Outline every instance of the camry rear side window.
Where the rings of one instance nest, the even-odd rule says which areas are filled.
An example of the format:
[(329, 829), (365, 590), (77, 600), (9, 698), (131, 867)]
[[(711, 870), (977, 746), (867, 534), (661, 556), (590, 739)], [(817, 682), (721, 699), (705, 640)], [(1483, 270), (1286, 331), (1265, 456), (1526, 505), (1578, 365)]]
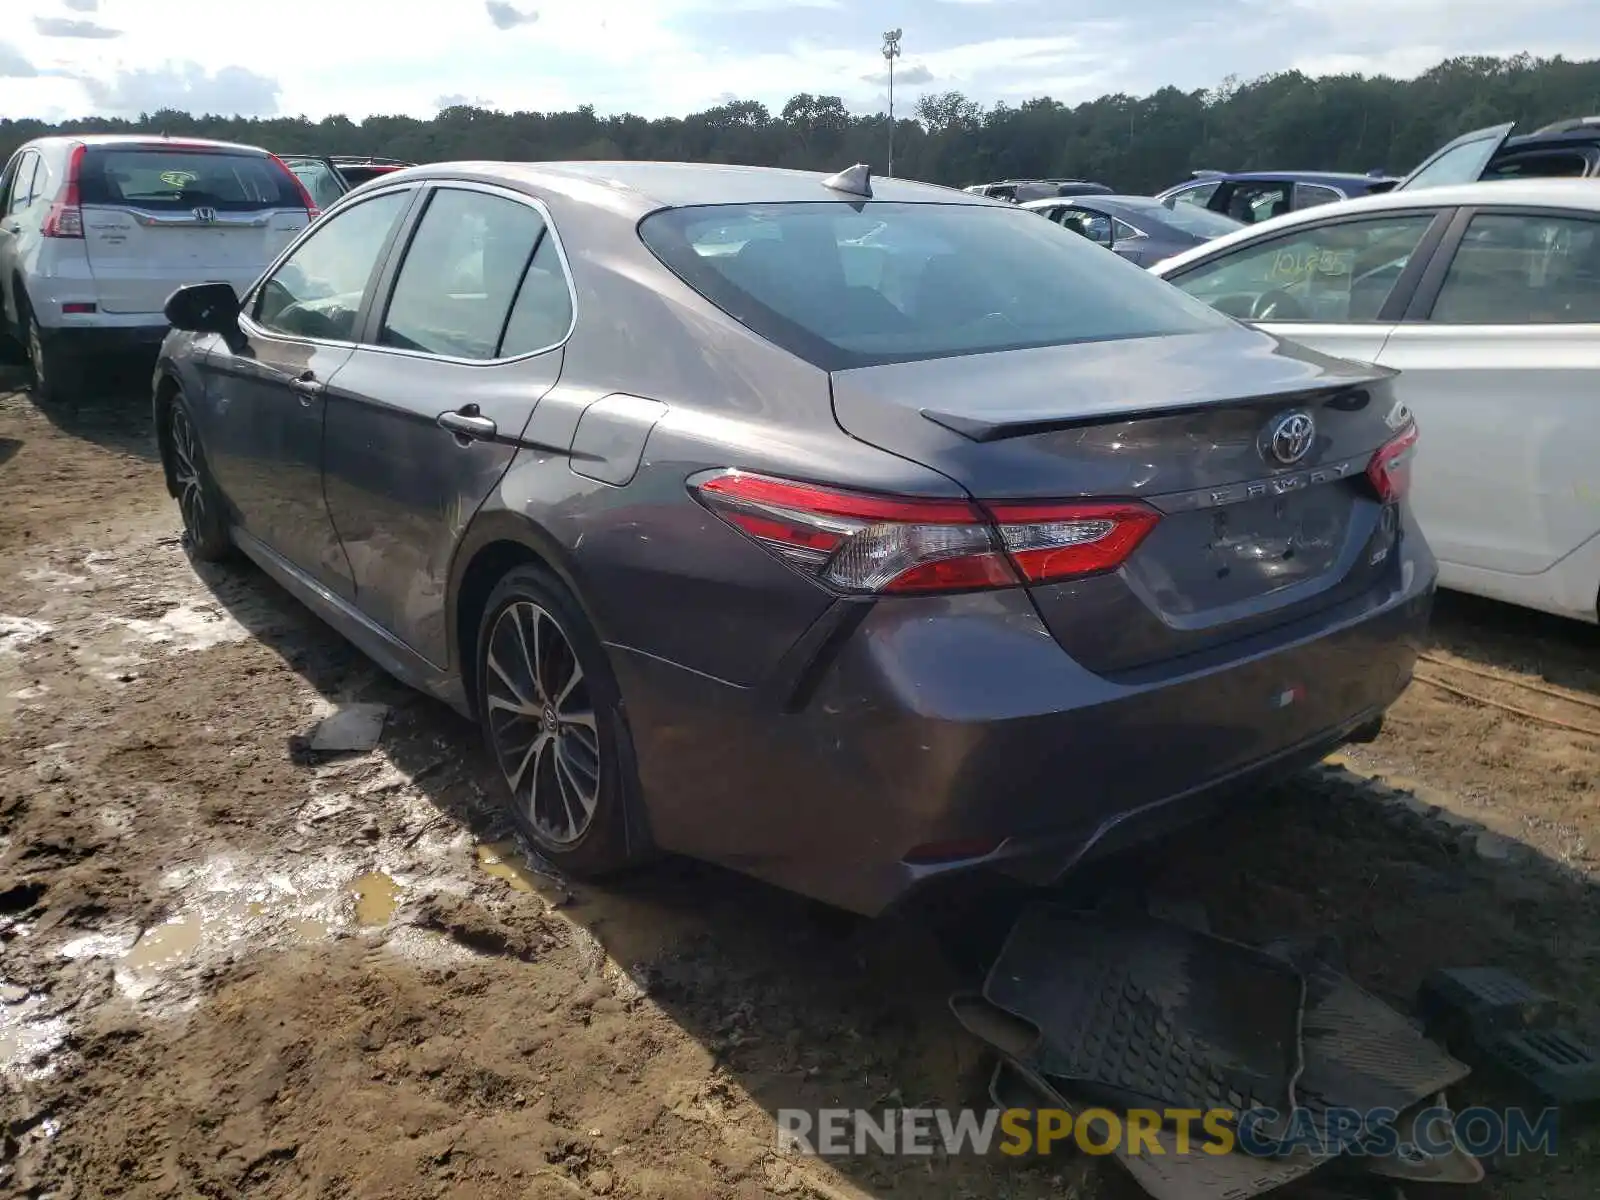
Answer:
[(86, 205), (123, 206), (158, 211), (182, 211), (204, 206), (222, 212), (244, 212), (268, 209), (305, 207), (290, 174), (266, 156), (220, 152), (130, 148), (91, 148), (84, 155), (80, 178), (81, 202)]
[(826, 370), (887, 363), (1080, 342), (1200, 332), (1227, 323), (1226, 319), (1134, 266), (1031, 212), (985, 205), (821, 201), (766, 205), (700, 206), (660, 211), (641, 222), (641, 238), (667, 266), (713, 303), (754, 331)]

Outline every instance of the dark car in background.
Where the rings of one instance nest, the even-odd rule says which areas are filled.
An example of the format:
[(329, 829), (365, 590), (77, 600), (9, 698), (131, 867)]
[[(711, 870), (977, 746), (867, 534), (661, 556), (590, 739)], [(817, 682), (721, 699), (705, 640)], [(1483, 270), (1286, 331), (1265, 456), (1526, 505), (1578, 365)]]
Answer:
[(1159, 192), (1155, 198), (1169, 207), (1192, 205), (1224, 214), (1249, 225), (1289, 212), (1390, 190), (1398, 180), (1380, 171), (1361, 174), (1331, 172), (1275, 171), (1230, 172), (1206, 170), (1193, 172), (1193, 179)]
[(1140, 269), (1013, 206), (911, 181), (707, 164), (643, 162), (477, 163), (401, 170), (348, 194), (245, 290), (205, 283), (175, 292), (152, 400), (165, 474), (197, 558), (241, 551), (388, 670), (479, 721), (519, 831), (563, 870), (593, 876), (662, 849), (714, 861), (849, 909), (872, 914), (938, 877), (985, 870), (1048, 885), (1083, 861), (1235, 805), (1348, 741), (1369, 739), (1410, 679), (1437, 572), (1405, 501), (1415, 429), (1383, 370), (1326, 357), (1242, 325)]
[(350, 190), (374, 179), (415, 164), (403, 160), (362, 156), (325, 156), (288, 154), (278, 156), (301, 181), (319, 207), (325, 209), (335, 203)]
[(1111, 194), (1115, 190), (1106, 185), (1092, 181), (1052, 178), (1035, 180), (1010, 179), (991, 183), (971, 185), (963, 189), (966, 193), (1019, 203), (1045, 198), (1082, 195)]
[(1150, 266), (1168, 257), (1244, 227), (1243, 223), (1223, 214), (1185, 204), (1169, 208), (1153, 197), (1097, 195), (1059, 199), (1031, 201), (1021, 206), (1071, 230), (1142, 266)]
[(1562, 120), (1513, 138), (1514, 121), (1466, 133), (1437, 149), (1396, 186), (1396, 190), (1421, 188), (1484, 181), (1535, 178), (1579, 178), (1600, 176), (1600, 115)]

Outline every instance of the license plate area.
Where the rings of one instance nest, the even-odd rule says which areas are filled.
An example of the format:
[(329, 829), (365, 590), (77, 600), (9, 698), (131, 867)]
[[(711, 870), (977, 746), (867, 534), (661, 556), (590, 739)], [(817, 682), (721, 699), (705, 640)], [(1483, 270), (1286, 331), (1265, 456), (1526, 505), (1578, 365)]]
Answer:
[(1319, 487), (1212, 508), (1169, 515), (1159, 524), (1128, 566), (1146, 592), (1165, 613), (1191, 615), (1236, 604), (1338, 573), (1347, 554), (1354, 497), (1347, 486)]

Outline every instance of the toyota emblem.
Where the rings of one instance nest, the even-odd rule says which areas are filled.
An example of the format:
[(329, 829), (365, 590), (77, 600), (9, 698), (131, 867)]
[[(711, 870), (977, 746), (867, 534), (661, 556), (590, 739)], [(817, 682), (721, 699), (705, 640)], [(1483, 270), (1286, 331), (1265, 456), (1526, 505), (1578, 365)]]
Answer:
[(1315, 440), (1316, 428), (1313, 416), (1303, 411), (1294, 411), (1277, 416), (1263, 431), (1261, 448), (1263, 457), (1269, 461), (1288, 466), (1298, 463), (1308, 454)]

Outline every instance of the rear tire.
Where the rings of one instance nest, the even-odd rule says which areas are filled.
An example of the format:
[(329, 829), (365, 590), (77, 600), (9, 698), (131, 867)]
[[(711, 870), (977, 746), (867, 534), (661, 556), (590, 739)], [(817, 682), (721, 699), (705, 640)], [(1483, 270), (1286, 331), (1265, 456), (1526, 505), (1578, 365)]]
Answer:
[(57, 345), (53, 345), (47, 340), (25, 293), (19, 292), (17, 299), (20, 321), (24, 331), (24, 349), (32, 377), (31, 389), (36, 401), (43, 406), (76, 406), (82, 392), (83, 376), (82, 364)]
[(173, 395), (166, 409), (167, 444), (170, 448), (172, 474), (184, 526), (186, 544), (195, 558), (207, 562), (220, 562), (231, 558), (234, 550), (225, 504), (208, 468), (193, 418), (181, 390)]
[(476, 648), (476, 709), (485, 740), (507, 784), (509, 813), (519, 832), (549, 861), (571, 875), (592, 879), (617, 872), (639, 861), (641, 848), (630, 845), (628, 816), (639, 789), (618, 685), (601, 643), (572, 595), (544, 569), (528, 566), (511, 569), (490, 594), (480, 626)]

